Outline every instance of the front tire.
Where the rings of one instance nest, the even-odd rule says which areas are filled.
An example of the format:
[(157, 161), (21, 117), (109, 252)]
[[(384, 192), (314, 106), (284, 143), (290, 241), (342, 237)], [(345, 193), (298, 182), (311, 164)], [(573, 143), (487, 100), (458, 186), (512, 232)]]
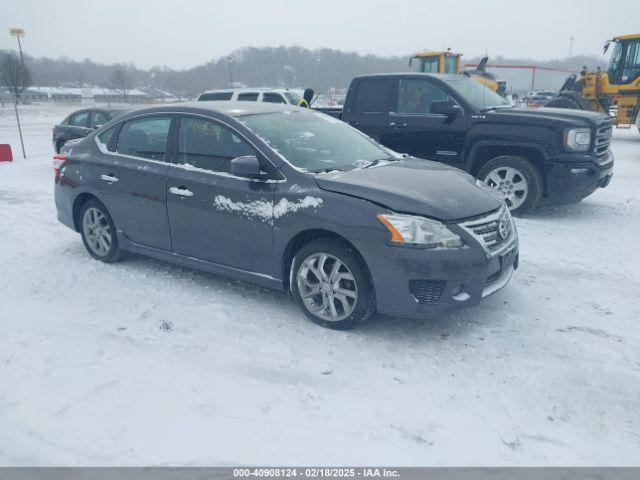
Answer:
[(489, 186), (497, 190), (503, 194), (507, 205), (513, 215), (522, 216), (533, 210), (538, 204), (543, 192), (543, 180), (541, 174), (533, 163), (524, 158), (516, 156), (503, 156), (492, 159), (482, 166), (478, 173), (477, 177)]
[(371, 317), (375, 312), (375, 295), (369, 272), (364, 262), (355, 250), (345, 242), (328, 239), (320, 239), (311, 242), (300, 249), (293, 259), (290, 289), (295, 300), (307, 317), (317, 325), (338, 330), (350, 329)]
[(96, 199), (86, 201), (80, 210), (80, 228), (82, 239), (86, 249), (92, 257), (106, 263), (111, 263), (118, 260), (121, 252), (119, 248), (118, 243), (115, 226), (108, 211), (104, 205)]

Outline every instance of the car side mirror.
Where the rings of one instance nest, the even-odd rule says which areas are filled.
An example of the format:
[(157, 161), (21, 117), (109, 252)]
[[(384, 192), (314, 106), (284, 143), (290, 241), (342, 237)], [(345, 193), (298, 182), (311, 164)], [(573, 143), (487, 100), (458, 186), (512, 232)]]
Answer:
[(230, 163), (230, 174), (240, 177), (256, 177), (261, 175), (262, 173), (260, 169), (260, 163), (257, 157), (253, 155), (251, 155), (233, 158)]
[(454, 118), (462, 113), (462, 108), (454, 102), (449, 100), (443, 101), (437, 101), (432, 103), (430, 109), (430, 113), (435, 114), (439, 114), (447, 116), (449, 118)]

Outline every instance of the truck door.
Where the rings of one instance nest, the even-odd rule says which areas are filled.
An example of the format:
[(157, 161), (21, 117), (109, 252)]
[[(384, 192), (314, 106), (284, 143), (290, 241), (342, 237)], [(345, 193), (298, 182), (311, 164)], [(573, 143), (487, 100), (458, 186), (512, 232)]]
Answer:
[(344, 108), (342, 119), (354, 127), (360, 130), (371, 137), (376, 141), (380, 141), (381, 134), (385, 131), (387, 124), (387, 118), (391, 103), (392, 91), (392, 80), (389, 78), (377, 78), (373, 77), (360, 80), (351, 86), (347, 96), (347, 103)]
[(386, 127), (380, 138), (382, 144), (396, 151), (418, 157), (450, 164), (456, 166), (464, 165), (463, 152), (467, 128), (465, 115), (461, 114), (453, 118), (431, 112), (431, 107), (435, 102), (450, 101), (456, 102), (449, 94), (445, 88), (427, 78), (399, 78), (397, 93), (392, 110), (388, 115)]

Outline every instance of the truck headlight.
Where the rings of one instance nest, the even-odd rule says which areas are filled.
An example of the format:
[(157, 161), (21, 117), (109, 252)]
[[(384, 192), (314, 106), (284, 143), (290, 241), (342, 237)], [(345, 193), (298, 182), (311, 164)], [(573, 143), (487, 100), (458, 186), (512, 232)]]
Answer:
[(564, 145), (568, 150), (581, 152), (586, 151), (589, 149), (591, 142), (591, 130), (587, 128), (574, 128), (565, 130), (564, 135)]
[(464, 246), (462, 239), (440, 222), (416, 216), (397, 214), (380, 214), (376, 217), (387, 229), (391, 235), (391, 241), (398, 244), (415, 245), (428, 248), (459, 248)]

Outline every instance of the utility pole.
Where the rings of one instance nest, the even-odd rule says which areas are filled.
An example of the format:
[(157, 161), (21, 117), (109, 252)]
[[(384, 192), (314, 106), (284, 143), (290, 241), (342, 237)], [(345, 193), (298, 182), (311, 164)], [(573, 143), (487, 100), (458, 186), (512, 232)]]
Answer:
[(570, 38), (569, 55), (569, 59), (572, 58), (572, 54), (574, 38), (572, 35)]
[[(14, 91), (14, 108), (19, 134), (23, 156), (23, 159), (26, 159), (26, 155), (24, 143), (18, 109), (17, 103), (18, 101), (17, 95)], [(25, 33), (23, 29), (17, 28), (10, 28), (10, 35), (16, 37), (18, 43), (21, 62), (23, 70), (25, 69), (24, 59), (20, 39), (22, 37), (24, 37)]]

